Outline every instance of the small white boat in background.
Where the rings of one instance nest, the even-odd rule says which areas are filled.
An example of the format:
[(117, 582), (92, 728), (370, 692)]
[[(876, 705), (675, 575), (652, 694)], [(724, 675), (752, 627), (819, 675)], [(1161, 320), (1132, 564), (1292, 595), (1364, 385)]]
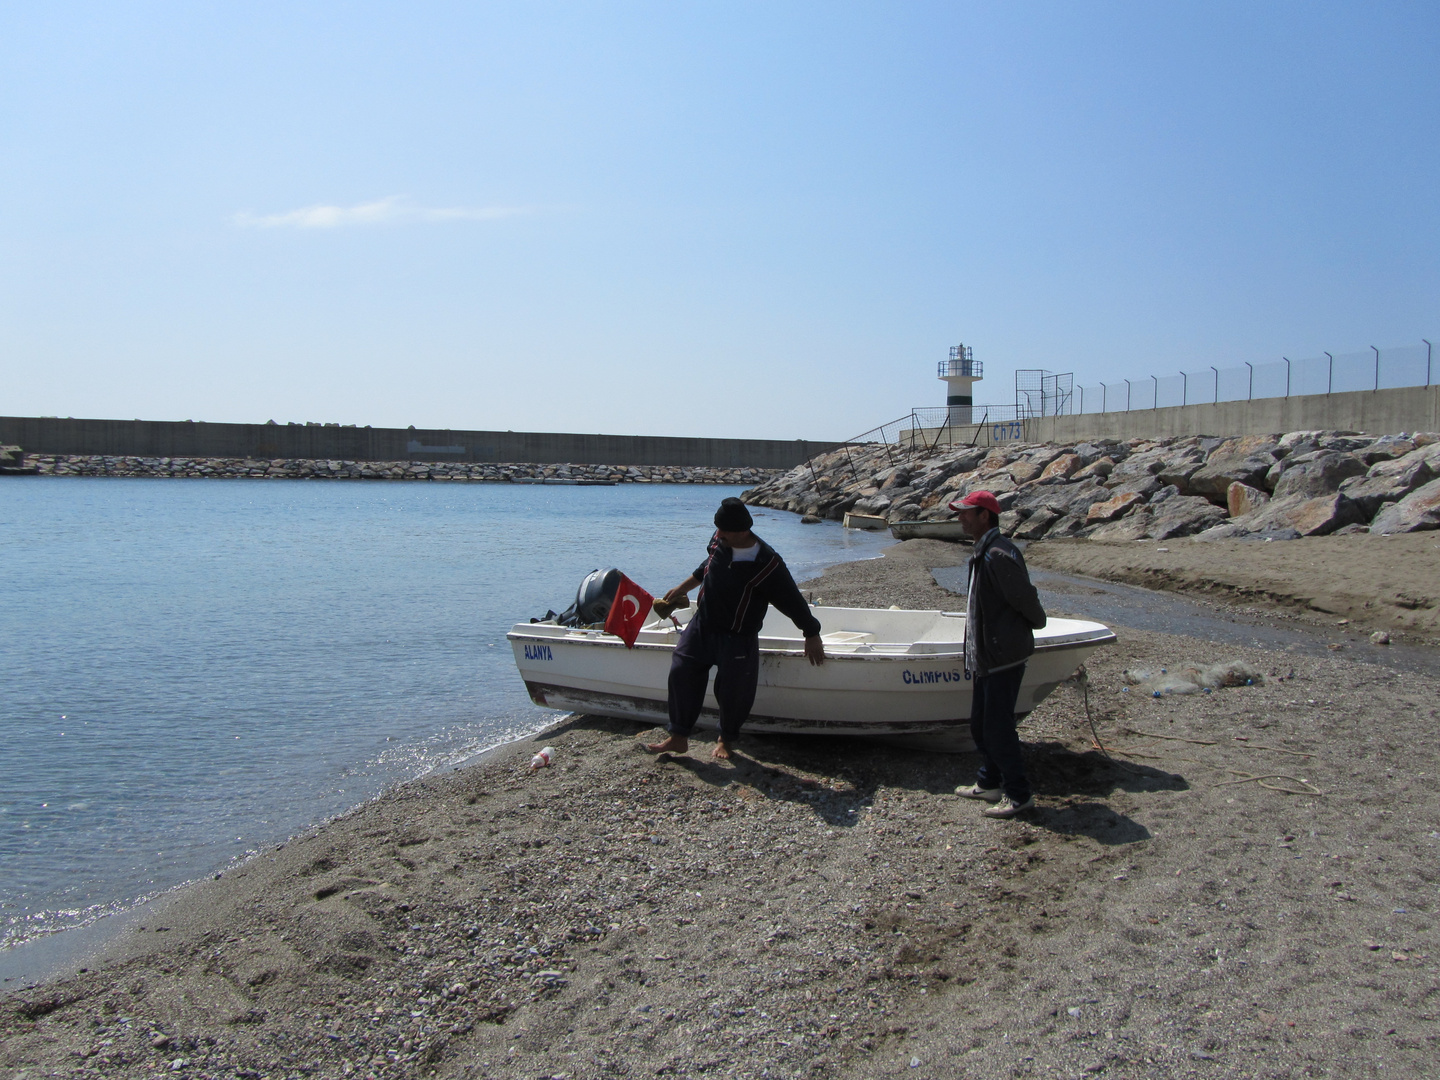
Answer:
[[(822, 624), (827, 662), (817, 668), (804, 659), (801, 634), (785, 616), (771, 609), (760, 633), (761, 668), (755, 703), (745, 729), (750, 732), (863, 737), (923, 749), (960, 753), (974, 748), (969, 732), (971, 686), (963, 664), (964, 613), (818, 607), (812, 610)], [(566, 627), (552, 622), (516, 624), (508, 635), (517, 667), (534, 702), (544, 707), (660, 724), (668, 721), (667, 684), (672, 652), (680, 631), (672, 621), (656, 619), (645, 625), (633, 650), (602, 630)], [(1100, 646), (1116, 640), (1109, 628), (1093, 622), (1052, 618), (1036, 636), (1036, 650), (1028, 664), (1017, 704), (1017, 716), (1028, 714)], [(698, 726), (718, 728), (718, 706), (710, 692)], [(687, 609), (676, 616), (683, 624), (693, 613)]]
[(843, 516), (842, 525), (846, 528), (859, 529), (875, 531), (883, 531), (889, 527), (888, 519), (882, 516), (869, 515), (847, 512)]
[(959, 520), (948, 520), (895, 522), (889, 525), (889, 530), (892, 536), (899, 540), (920, 539), (934, 539), (953, 542), (974, 543)]

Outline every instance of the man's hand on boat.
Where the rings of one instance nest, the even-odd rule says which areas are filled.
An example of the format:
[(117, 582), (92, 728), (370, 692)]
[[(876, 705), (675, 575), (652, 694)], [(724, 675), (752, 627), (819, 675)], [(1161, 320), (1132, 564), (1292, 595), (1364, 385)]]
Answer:
[(823, 665), (826, 658), (822, 639), (818, 634), (804, 637), (804, 654), (811, 664), (815, 666)]

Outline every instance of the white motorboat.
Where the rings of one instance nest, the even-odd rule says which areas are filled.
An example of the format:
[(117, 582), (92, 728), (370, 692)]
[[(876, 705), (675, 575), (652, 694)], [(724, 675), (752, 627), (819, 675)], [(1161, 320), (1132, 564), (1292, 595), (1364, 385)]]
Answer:
[[(814, 607), (823, 628), (827, 663), (814, 667), (804, 658), (802, 636), (786, 616), (771, 608), (760, 633), (761, 668), (755, 703), (745, 730), (751, 732), (864, 737), (919, 748), (953, 752), (973, 750), (969, 729), (971, 685), (963, 664), (964, 613), (951, 612)], [(550, 622), (516, 624), (508, 635), (517, 666), (534, 703), (550, 708), (664, 724), (667, 720), (667, 682), (672, 653), (682, 625), (693, 613), (680, 611), (676, 621), (653, 619), (643, 628), (633, 650), (602, 630), (563, 626)], [(1052, 618), (1036, 636), (1036, 650), (1028, 664), (1017, 704), (1017, 715), (1028, 714), (1100, 646), (1116, 640), (1110, 628), (1095, 622)], [(718, 709), (711, 691), (698, 726), (718, 728)]]

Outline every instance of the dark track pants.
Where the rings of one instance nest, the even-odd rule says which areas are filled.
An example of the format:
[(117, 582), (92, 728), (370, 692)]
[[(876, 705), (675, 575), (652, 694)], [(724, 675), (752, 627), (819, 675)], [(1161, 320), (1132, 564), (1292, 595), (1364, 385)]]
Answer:
[(1001, 788), (1017, 805), (1031, 798), (1032, 790), (1025, 773), (1016, 726), (1015, 708), (1026, 665), (1022, 664), (994, 674), (974, 677), (973, 686), (971, 732), (981, 758), (976, 783), (983, 788)]
[(721, 735), (727, 742), (733, 740), (748, 717), (755, 698), (759, 669), (758, 634), (738, 634), (708, 631), (697, 614), (688, 624), (677, 642), (668, 679), (669, 733), (687, 738), (695, 726), (703, 706), (710, 668), (717, 667), (714, 689), (719, 706)]

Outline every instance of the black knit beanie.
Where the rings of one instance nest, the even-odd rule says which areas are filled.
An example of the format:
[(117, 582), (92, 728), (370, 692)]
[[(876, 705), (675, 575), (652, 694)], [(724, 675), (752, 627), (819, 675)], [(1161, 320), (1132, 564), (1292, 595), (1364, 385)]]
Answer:
[(723, 500), (714, 517), (714, 524), (717, 529), (728, 532), (739, 532), (749, 530), (753, 524), (753, 518), (745, 505), (738, 498), (730, 497)]

